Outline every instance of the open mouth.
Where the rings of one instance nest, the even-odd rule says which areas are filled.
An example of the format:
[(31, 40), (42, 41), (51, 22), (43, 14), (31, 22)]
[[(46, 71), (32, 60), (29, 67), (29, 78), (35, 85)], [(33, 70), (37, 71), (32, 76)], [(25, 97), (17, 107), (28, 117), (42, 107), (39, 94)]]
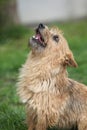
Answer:
[(43, 47), (47, 46), (46, 45), (46, 44), (43, 37), (40, 32), (39, 30), (40, 29), (36, 30), (36, 35), (32, 37), (32, 41), (33, 40), (38, 44)]

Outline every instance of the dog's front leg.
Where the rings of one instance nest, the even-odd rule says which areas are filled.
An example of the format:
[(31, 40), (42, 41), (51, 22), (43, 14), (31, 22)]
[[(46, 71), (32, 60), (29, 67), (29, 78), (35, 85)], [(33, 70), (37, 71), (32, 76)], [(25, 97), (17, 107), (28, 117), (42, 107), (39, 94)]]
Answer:
[(35, 130), (46, 130), (46, 124), (44, 123), (38, 123), (36, 126)]
[(27, 114), (27, 118), (28, 130), (35, 130), (35, 127), (37, 123), (37, 116), (35, 112), (33, 111), (28, 111)]
[(29, 126), (28, 130), (46, 130), (46, 125), (41, 123), (34, 124), (33, 121)]
[(35, 129), (36, 130), (46, 130), (47, 126), (46, 115), (41, 113), (40, 112), (37, 119), (37, 123)]
[(35, 124), (31, 123), (29, 126), (28, 130), (34, 130), (35, 128)]
[(47, 126), (46, 115), (45, 115), (38, 113), (41, 115), (36, 115), (36, 114), (31, 112), (31, 115), (30, 113), (27, 119), (27, 121), (29, 128), (28, 126), (28, 130), (46, 130)]

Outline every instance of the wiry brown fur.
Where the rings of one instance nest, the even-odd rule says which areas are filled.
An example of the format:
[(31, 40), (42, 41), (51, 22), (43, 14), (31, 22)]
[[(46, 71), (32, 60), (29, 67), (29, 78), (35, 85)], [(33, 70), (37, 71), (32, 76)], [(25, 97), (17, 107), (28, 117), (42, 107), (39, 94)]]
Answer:
[[(18, 87), (18, 93), (21, 99), (25, 104), (26, 102), (27, 114), (27, 121), (29, 128), (28, 130), (46, 130), (46, 128), (55, 126), (59, 128), (72, 128), (72, 126), (77, 126), (79, 130), (87, 130), (87, 89), (84, 85), (73, 80), (68, 78), (68, 75), (66, 70), (67, 66), (69, 66), (76, 67), (77, 65), (75, 61), (72, 53), (68, 46), (67, 42), (64, 38), (63, 36), (57, 28), (53, 28), (49, 30), (45, 25), (45, 29), (41, 30), (40, 30), (42, 35), (44, 38), (45, 42), (47, 45), (47, 47), (42, 49), (43, 50), (36, 48), (32, 48), (32, 50), (30, 54), (29, 54), (26, 62), (23, 66), (20, 72)], [(57, 44), (52, 38), (52, 36), (56, 34), (59, 36), (59, 41)]]

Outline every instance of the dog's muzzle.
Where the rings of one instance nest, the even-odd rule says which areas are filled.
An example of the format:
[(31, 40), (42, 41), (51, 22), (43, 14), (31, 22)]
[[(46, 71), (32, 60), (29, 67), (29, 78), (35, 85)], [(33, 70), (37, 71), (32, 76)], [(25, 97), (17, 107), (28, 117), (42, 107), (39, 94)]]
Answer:
[(32, 41), (33, 41), (43, 47), (47, 47), (46, 46), (43, 35), (42, 34), (43, 30), (44, 32), (45, 27), (46, 26), (40, 23), (36, 29), (35, 31), (35, 35), (32, 37)]
[(39, 33), (40, 29), (45, 29), (45, 24), (44, 26), (41, 22), (36, 29), (36, 33)]

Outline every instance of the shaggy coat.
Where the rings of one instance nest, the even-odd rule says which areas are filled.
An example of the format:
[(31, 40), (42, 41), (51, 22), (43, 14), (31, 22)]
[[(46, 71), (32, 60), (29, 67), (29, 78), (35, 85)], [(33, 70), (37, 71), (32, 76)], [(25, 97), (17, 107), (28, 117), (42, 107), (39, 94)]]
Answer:
[(72, 53), (68, 46), (67, 42), (64, 38), (63, 35), (59, 29), (54, 27), (50, 29), (42, 24), (40, 24), (36, 29), (36, 35), (31, 38), (30, 41), (31, 51), (25, 63), (21, 69), (20, 70), (18, 86), (17, 90), (21, 100), (24, 103), (26, 103), (27, 118), (27, 122), (29, 127), (28, 130), (45, 130), (49, 127), (56, 127), (59, 129), (63, 128), (68, 129), (75, 129), (75, 126), (79, 130), (87, 130), (87, 90), (86, 86), (80, 83), (69, 78), (68, 79), (67, 69), (66, 71), (67, 66), (77, 67), (77, 63), (75, 61)]

